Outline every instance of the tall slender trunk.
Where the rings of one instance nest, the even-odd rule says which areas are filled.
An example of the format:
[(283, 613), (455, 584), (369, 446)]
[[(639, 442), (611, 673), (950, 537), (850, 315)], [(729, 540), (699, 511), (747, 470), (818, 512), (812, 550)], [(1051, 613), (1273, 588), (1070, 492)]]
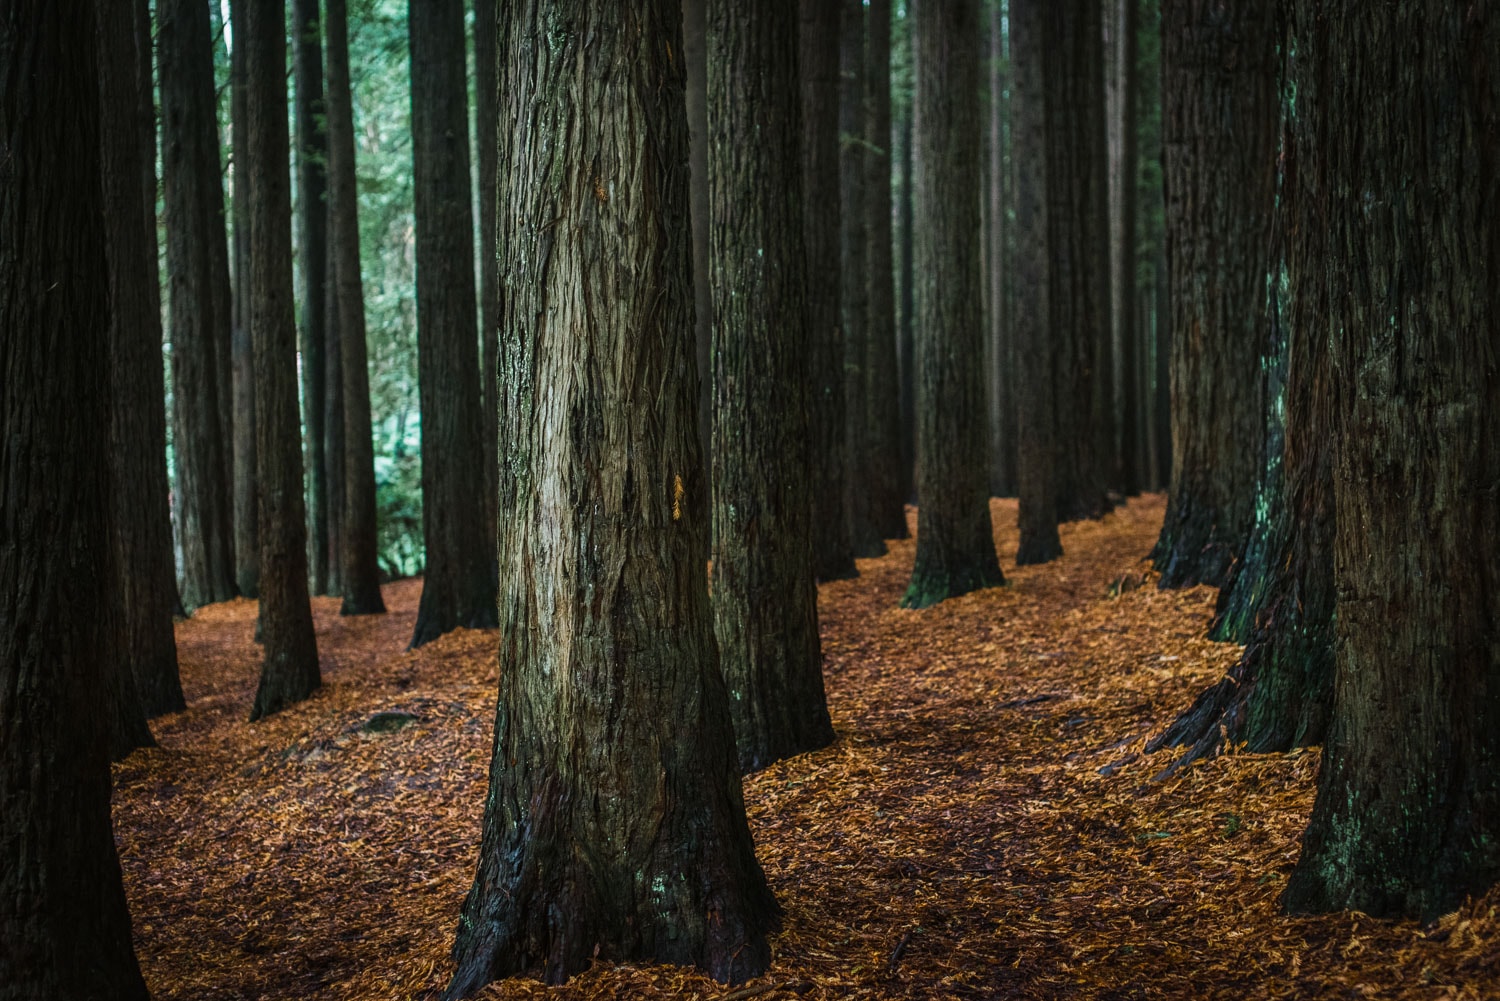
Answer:
[(815, 576), (822, 581), (851, 577), (856, 573), (849, 530), (843, 330), (841, 317), (839, 92), (840, 0), (801, 0), (799, 11), (799, 74), (802, 86), (804, 231), (808, 270), (809, 365), (812, 375), (809, 415), (812, 450), (812, 540)]
[(978, 363), (983, 349), (978, 211), (981, 194), (979, 80), (980, 31), (977, 0), (957, 0), (947, 4), (922, 3), (913, 14), (914, 115), (917, 132), (915, 208), (920, 235), (916, 245), (918, 274), (944, 276), (942, 281), (926, 282), (918, 298), (917, 363), (919, 458), (917, 472), (919, 508), (917, 554), (902, 607), (921, 608), (972, 590), (1004, 584), (995, 550), (989, 506), (986, 435), (983, 421), (975, 418), (985, 412), (983, 374)]
[(1174, 467), (1174, 435), (1172, 417), (1172, 399), (1171, 366), (1173, 331), (1172, 326), (1173, 320), (1168, 287), (1169, 283), (1165, 247), (1158, 252), (1153, 312), (1155, 317), (1154, 370), (1153, 436), (1158, 454), (1157, 489), (1170, 489)]
[(183, 551), (184, 601), (191, 607), (228, 599), (236, 594), (228, 449), (230, 428), (225, 422), (226, 405), (220, 399), (228, 363), (227, 301), (222, 304), (218, 268), (222, 264), (227, 289), (227, 255), (215, 254), (214, 243), (224, 243), (222, 187), (219, 167), (211, 41), (207, 5), (193, 0), (160, 0), (157, 6), (168, 267), (169, 271), (177, 525)]
[(241, 595), (254, 598), (259, 596), (259, 533), (254, 358), (250, 326), (250, 190), (246, 159), (248, 140), (248, 107), (243, 38), (246, 0), (231, 0), (231, 30), (235, 42), (231, 54), (231, 99), (233, 166), (234, 299), (231, 349), (232, 399), (236, 420), (232, 429), (232, 503), (234, 523), (235, 577)]
[(321, 682), (308, 590), (305, 512), (297, 398), (296, 343), (293, 292), (286, 74), (286, 24), (284, 0), (249, 0), (245, 26), (248, 120), (247, 168), (252, 193), (250, 303), (255, 362), (260, 535), (260, 627), (264, 661), (250, 720), (256, 721), (307, 697)]
[[(343, 547), (345, 490), (345, 433), (341, 314), (338, 305), (337, 271), (333, 241), (332, 199), (330, 191), (327, 197), (328, 250), (324, 290), (326, 324), (325, 329), (324, 453), (327, 483), (327, 533), (326, 558), (328, 565), (326, 594), (340, 596), (344, 594), (342, 559)], [(327, 161), (331, 170), (331, 152)]]
[(354, 139), (349, 63), (346, 0), (326, 0), (331, 254), (338, 307), (339, 351), (344, 426), (343, 505), (340, 561), (343, 585), (341, 615), (384, 613), (379, 584), (376, 507), (365, 316), (360, 261)]
[(485, 532), (484, 465), (473, 460), (483, 448), (476, 321), (476, 301), (463, 26), (463, 0), (413, 0), (409, 7), (416, 240), (419, 383), (423, 404), (421, 428), (424, 538), (427, 558), (422, 597), (411, 645), (416, 647), (456, 627), (491, 628), (496, 624), (495, 585)]
[(900, 229), (900, 326), (898, 332), (899, 398), (898, 403), (901, 415), (902, 495), (907, 502), (915, 502), (915, 473), (917, 449), (915, 407), (915, 322), (914, 265), (913, 115), (909, 106), (900, 126), (901, 166), (902, 183), (899, 209)]
[(479, 293), (482, 442), (485, 474), (483, 498), (486, 516), (485, 551), (493, 565), (497, 533), (498, 418), (497, 407), (498, 358), (497, 319), (499, 290), (495, 255), (498, 74), (496, 0), (474, 0), (475, 105), (479, 206)]
[[(12, 998), (148, 999), (132, 946), (130, 920), (110, 825), (110, 785), (102, 691), (112, 659), (111, 592), (115, 590), (107, 429), (110, 425), (110, 285), (100, 143), (100, 87), (93, 15), (50, 0), (13, 0), (0, 18), (0, 148), (0, 370), (0, 497), (0, 582), (0, 804), (0, 992)], [(117, 15), (131, 9), (123, 4), (109, 14), (117, 45), (133, 58), (133, 33)], [(125, 83), (119, 94), (130, 99), (117, 125), (133, 130), (135, 88)], [(118, 177), (134, 200), (140, 193), (139, 175)]]
[(1138, 361), (1140, 333), (1136, 325), (1137, 195), (1138, 100), (1137, 45), (1139, 0), (1119, 0), (1119, 98), (1120, 148), (1118, 222), (1119, 235), (1115, 255), (1114, 332), (1120, 349), (1119, 364), (1121, 395), (1120, 446), (1117, 482), (1125, 496), (1133, 496), (1141, 491), (1142, 475), (1140, 456)]
[(988, 78), (990, 97), (988, 129), (989, 169), (986, 192), (989, 215), (988, 244), (990, 248), (986, 278), (991, 306), (987, 331), (989, 350), (989, 407), (991, 491), (999, 496), (1015, 494), (1015, 441), (1014, 424), (1016, 408), (1010, 377), (1013, 362), (1008, 311), (1009, 277), (1006, 188), (1007, 159), (1004, 132), (1006, 82), (1004, 68), (1004, 11), (1000, 1), (991, 5), (988, 58)]
[[(501, 510), (502, 626), (494, 755), (478, 869), (460, 921), (449, 998), (467, 997), (495, 979), (534, 970), (555, 983), (592, 963), (644, 959), (695, 965), (721, 980), (737, 981), (765, 970), (776, 907), (753, 853), (736, 767), (728, 703), (714, 643), (706, 582), (709, 495), (694, 417), (688, 152), (678, 0), (619, 5), (576, 0), (544, 0), (532, 6), (510, 5), (499, 32), (507, 126), (500, 134), (501, 365)], [(586, 47), (591, 73), (576, 73)]]

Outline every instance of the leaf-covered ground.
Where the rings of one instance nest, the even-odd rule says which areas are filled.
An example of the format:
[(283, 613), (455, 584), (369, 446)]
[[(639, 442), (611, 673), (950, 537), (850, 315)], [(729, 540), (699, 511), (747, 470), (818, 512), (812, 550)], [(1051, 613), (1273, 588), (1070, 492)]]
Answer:
[[(1213, 591), (1159, 592), (1141, 563), (1161, 525), (1162, 499), (1145, 497), (1099, 522), (1063, 526), (1064, 558), (1044, 567), (1014, 568), (1015, 502), (994, 501), (996, 537), (1009, 585), (918, 612), (898, 610), (915, 543), (896, 541), (885, 558), (860, 562), (860, 578), (823, 586), (820, 597), (829, 701), (838, 742), (748, 778), (744, 790), (760, 857), (785, 914), (769, 973), (733, 991), (677, 967), (596, 967), (559, 990), (520, 980), (490, 987), (485, 998), (1097, 998), (1485, 998), (1500, 995), (1499, 891), (1428, 927), (1349, 914), (1291, 920), (1276, 909), (1311, 803), (1318, 754), (1230, 755), (1153, 783), (1169, 757), (1143, 754), (1143, 742), (1233, 662), (1238, 649), (1204, 640)], [(260, 724), (246, 724), (258, 669), (251, 601), (206, 607), (177, 629), (189, 710), (155, 722), (160, 749), (138, 752), (116, 769), (115, 825), (144, 973), (157, 999), (433, 998), (447, 981), (450, 937), (475, 864), (496, 691), (495, 634), (463, 631), (407, 653), (421, 582), (386, 587), (389, 616), (341, 620), (335, 599), (314, 600), (325, 687), (311, 701)], [(381, 711), (412, 716), (383, 719), (397, 730), (364, 728)]]

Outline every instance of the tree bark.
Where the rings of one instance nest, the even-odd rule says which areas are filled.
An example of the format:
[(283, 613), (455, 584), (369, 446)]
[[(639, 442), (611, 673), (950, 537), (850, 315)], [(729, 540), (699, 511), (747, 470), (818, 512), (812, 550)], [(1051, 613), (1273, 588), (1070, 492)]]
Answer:
[(689, 131), (691, 220), (692, 224), (695, 346), (699, 386), (697, 399), (699, 431), (706, 468), (711, 462), (713, 377), (711, 352), (713, 319), (713, 300), (711, 286), (708, 121), (706, 0), (682, 0), (684, 58), (686, 65), (686, 103)]
[[(324, 458), (327, 475), (327, 533), (326, 558), (328, 565), (326, 594), (340, 596), (344, 594), (342, 559), (343, 550), (345, 435), (342, 345), (342, 316), (338, 305), (337, 269), (333, 246), (332, 191), (327, 194), (327, 247), (324, 292), (325, 305), (324, 412)], [(331, 170), (331, 151), (325, 163)]]
[(891, 0), (871, 0), (867, 20), (866, 99), (866, 194), (868, 257), (867, 353), (865, 359), (865, 418), (868, 435), (868, 495), (872, 525), (881, 540), (908, 537), (900, 475), (899, 390), (896, 349), (894, 271), (892, 237)]
[(957, 0), (949, 4), (920, 3), (913, 19), (914, 116), (916, 127), (915, 211), (918, 230), (916, 273), (943, 279), (925, 281), (918, 295), (917, 386), (919, 528), (915, 564), (901, 606), (919, 609), (970, 591), (1004, 583), (995, 551), (988, 501), (988, 472), (983, 373), (979, 364), (983, 349), (978, 211), (982, 188), (980, 171), (979, 50), (981, 42), (977, 0)]
[(343, 505), (340, 559), (343, 585), (341, 615), (374, 614), (386, 612), (378, 581), (376, 500), (365, 318), (360, 258), (354, 136), (349, 64), (346, 0), (326, 0), (328, 63), (328, 108), (331, 250), (338, 304), (340, 373), (342, 384), (344, 430)]
[(901, 416), (902, 496), (907, 502), (915, 502), (916, 434), (915, 395), (914, 193), (913, 188), (913, 116), (909, 106), (900, 126), (901, 164), (902, 183), (899, 210), (900, 228), (900, 324), (898, 332), (899, 399), (898, 404)]
[(421, 421), (423, 513), (426, 565), (422, 597), (411, 643), (414, 648), (455, 628), (493, 628), (496, 624), (495, 586), (485, 533), (484, 465), (473, 460), (483, 448), (476, 326), (476, 301), (467, 112), (463, 0), (413, 0), (409, 7), (416, 240), (419, 384), (423, 407)]
[(800, 0), (799, 64), (803, 118), (803, 177), (809, 337), (808, 363), (812, 371), (809, 417), (812, 446), (812, 539), (815, 576), (824, 581), (852, 577), (856, 575), (849, 525), (843, 330), (841, 316), (841, 223), (839, 113), (840, 0)]
[(284, 0), (249, 0), (245, 26), (248, 120), (247, 168), (253, 195), (251, 210), (251, 322), (256, 374), (257, 453), (259, 458), (260, 630), (264, 657), (260, 680), (250, 718), (253, 722), (308, 697), (321, 683), (308, 591), (305, 513), (297, 399), (296, 342), (293, 295), (286, 75), (286, 24)]
[(299, 340), (307, 484), (310, 587), (313, 594), (328, 594), (328, 475), (326, 459), (326, 369), (327, 183), (326, 170), (328, 146), (323, 81), (319, 0), (291, 0), (295, 132), (297, 179), (298, 267), (301, 290), (301, 313)]
[(709, 0), (707, 25), (710, 122), (710, 259), (712, 264), (714, 389), (712, 457), (712, 598), (715, 627), (742, 772), (831, 743), (834, 735), (825, 700), (811, 546), (810, 458), (807, 411), (810, 381), (805, 360), (808, 320), (801, 178), (797, 0), (747, 6), (735, 0)]
[(1158, 252), (1154, 298), (1154, 394), (1152, 432), (1158, 457), (1156, 489), (1170, 489), (1174, 469), (1172, 415), (1171, 363), (1173, 334), (1172, 325), (1173, 320), (1168, 287), (1169, 283), (1164, 246)]
[(1138, 380), (1140, 332), (1137, 327), (1137, 177), (1138, 141), (1137, 105), (1139, 92), (1137, 65), (1138, 0), (1119, 0), (1119, 64), (1118, 79), (1120, 139), (1118, 223), (1119, 237), (1115, 253), (1114, 333), (1120, 349), (1119, 364), (1121, 395), (1120, 447), (1117, 482), (1123, 495), (1137, 496), (1142, 488), (1141, 450), (1139, 436), (1140, 398)]
[(1043, 564), (1063, 554), (1058, 531), (1056, 418), (1053, 391), (1053, 351), (1050, 316), (1052, 257), (1049, 250), (1047, 149), (1048, 111), (1044, 62), (1047, 42), (1046, 0), (1011, 0), (1009, 12), (1013, 79), (1012, 114), (1017, 183), (1016, 206), (1016, 282), (1019, 296), (1025, 296), (1025, 307), (1016, 311), (1014, 329), (1017, 364), (1017, 456), (1019, 523), (1018, 565)]
[[(0, 999), (23, 1001), (39, 998), (145, 999), (109, 818), (110, 780), (102, 699), (113, 641), (110, 604), (114, 589), (108, 442), (101, 430), (110, 426), (110, 305), (100, 146), (100, 86), (92, 12), (44, 0), (14, 0), (0, 19), (0, 179), (0, 428), (0, 539), (0, 744)], [(141, 194), (138, 173), (129, 178), (130, 199)], [(134, 102), (119, 126), (135, 128)], [(123, 48), (133, 58), (133, 32), (127, 28)]]
[(231, 0), (231, 28), (235, 43), (231, 53), (231, 89), (233, 160), (234, 302), (231, 353), (233, 407), (237, 418), (232, 429), (232, 489), (233, 529), (237, 588), (244, 597), (256, 598), (259, 594), (259, 531), (254, 359), (250, 327), (250, 194), (246, 157), (248, 126), (247, 88), (243, 43), (246, 0)]
[(228, 476), (226, 408), (219, 399), (224, 383), (220, 370), (228, 364), (227, 302), (220, 303), (218, 267), (222, 260), (227, 288), (227, 255), (216, 254), (212, 244), (224, 241), (222, 187), (220, 176), (211, 43), (207, 5), (193, 0), (161, 0), (157, 7), (167, 252), (169, 272), (177, 516), (184, 561), (183, 599), (189, 608), (229, 599), (236, 595), (232, 524), (232, 502)]
[(1275, 6), (1249, 1), (1163, 0), (1163, 42), (1166, 233), (1173, 329), (1179, 332), (1171, 360), (1173, 473), (1164, 528), (1152, 555), (1163, 588), (1225, 583), (1231, 564), (1242, 555), (1253, 517), (1254, 491), (1260, 465), (1264, 383), (1259, 364), (1267, 322), (1265, 264), (1274, 204), (1277, 107)]
[(1317, 185), (1329, 252), (1307, 278), (1326, 283), (1333, 394), (1336, 621), (1335, 711), (1310, 823), (1283, 901), (1290, 911), (1357, 910), (1370, 914), (1437, 918), (1500, 878), (1500, 729), (1500, 584), (1494, 556), (1500, 548), (1500, 368), (1495, 361), (1500, 325), (1500, 12), (1491, 6), (1334, 4), (1305, 0), (1294, 5), (1296, 52), (1292, 73), (1299, 110), (1310, 92), (1321, 142), (1301, 164)]
[(498, 74), (496, 0), (474, 0), (475, 104), (475, 140), (477, 144), (479, 207), (479, 313), (480, 321), (482, 442), (485, 474), (483, 496), (486, 519), (484, 546), (493, 573), (497, 535), (498, 418), (497, 413), (498, 352), (497, 317), (499, 291), (495, 255)]
[(990, 249), (986, 276), (990, 306), (987, 331), (988, 363), (991, 492), (1002, 497), (1016, 494), (1016, 438), (1014, 425), (1016, 412), (1013, 376), (1014, 355), (1011, 343), (1011, 322), (1008, 306), (1011, 265), (1008, 250), (1005, 119), (1006, 103), (1005, 47), (1002, 4), (996, 1), (990, 9), (988, 77), (990, 99), (988, 122), (989, 169), (986, 186), (989, 226), (986, 237)]
[[(720, 980), (738, 981), (764, 970), (777, 910), (752, 850), (738, 778), (726, 692), (720, 675), (707, 593), (708, 487), (696, 432), (687, 136), (678, 0), (611, 5), (556, 0), (510, 9), (499, 34), (508, 128), (501, 129), (499, 257), (506, 296), (501, 306), (501, 509), (513, 512), (500, 526), (502, 608), (499, 709), (478, 874), (462, 911), (449, 998), (468, 997), (493, 979), (530, 971), (556, 983), (591, 963), (641, 959), (695, 965)], [(575, 73), (586, 44), (593, 73)]]

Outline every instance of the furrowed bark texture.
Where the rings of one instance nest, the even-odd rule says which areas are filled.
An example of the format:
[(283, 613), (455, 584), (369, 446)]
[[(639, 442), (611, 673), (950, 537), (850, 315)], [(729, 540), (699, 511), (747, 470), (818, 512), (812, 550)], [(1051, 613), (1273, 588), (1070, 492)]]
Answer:
[(310, 587), (313, 594), (328, 594), (328, 476), (326, 460), (326, 316), (327, 238), (326, 169), (328, 144), (323, 84), (319, 0), (292, 0), (292, 42), (295, 84), (294, 104), (297, 178), (298, 268), (302, 294), (299, 342), (307, 480)]
[[(110, 312), (100, 148), (99, 91), (92, 10), (45, 0), (14, 0), (0, 14), (0, 226), (0, 491), (0, 582), (0, 736), (0, 998), (10, 1001), (57, 998), (144, 1000), (148, 996), (136, 962), (109, 814), (110, 781), (101, 690), (112, 643), (109, 602), (116, 585), (110, 534), (108, 428), (110, 420)], [(140, 197), (138, 174), (130, 196)]]
[(870, 348), (867, 181), (869, 153), (866, 144), (866, 14), (862, 0), (843, 0), (840, 11), (839, 166), (840, 217), (840, 303), (842, 328), (845, 419), (846, 484), (851, 551), (856, 558), (884, 556), (886, 548), (878, 527), (871, 490), (873, 482), (867, 377)]
[(924, 3), (915, 9), (913, 27), (914, 109), (916, 133), (915, 213), (918, 229), (916, 256), (918, 325), (916, 337), (919, 525), (915, 565), (901, 606), (920, 609), (965, 592), (1004, 583), (994, 547), (988, 501), (988, 472), (982, 356), (981, 277), (979, 268), (980, 128), (978, 76), (980, 33), (977, 1)]
[(492, 573), (493, 544), (485, 539), (484, 465), (478, 358), (465, 68), (463, 0), (413, 0), (409, 8), (416, 238), (419, 388), (423, 403), (421, 430), (422, 452), (423, 522), (426, 556), (423, 591), (411, 647), (418, 646), (455, 628), (493, 628), (496, 624), (495, 588)]
[(865, 409), (868, 438), (867, 488), (872, 526), (881, 539), (907, 538), (908, 532), (900, 480), (899, 397), (895, 329), (895, 300), (892, 238), (891, 17), (891, 0), (871, 0), (868, 16), (866, 75), (866, 195), (868, 258), (867, 352), (865, 362)]
[(227, 369), (229, 341), (227, 304), (217, 305), (215, 240), (225, 241), (208, 5), (192, 0), (163, 0), (157, 5), (167, 256), (170, 285), (171, 358), (174, 412), (175, 499), (184, 563), (183, 600), (190, 608), (231, 598), (236, 595), (228, 448), (230, 428), (225, 422), (226, 404), (221, 403), (221, 366)]
[[(231, 336), (232, 400), (236, 418), (232, 431), (232, 503), (234, 526), (235, 578), (240, 595), (252, 598), (259, 596), (259, 529), (254, 360), (250, 318), (250, 195), (246, 155), (248, 143), (248, 114), (244, 46), (236, 43), (231, 54), (233, 174), (234, 270), (233, 326)], [(231, 0), (231, 29), (234, 38), (243, 40), (246, 0)]]
[(340, 556), (343, 590), (342, 615), (385, 613), (379, 584), (376, 507), (366, 333), (359, 245), (354, 136), (349, 66), (346, 0), (327, 0), (329, 173), (330, 183), (331, 251), (338, 305), (340, 369), (343, 391), (344, 446), (343, 507)]
[(712, 597), (715, 627), (742, 772), (830, 743), (834, 736), (825, 700), (811, 549), (810, 459), (807, 412), (809, 377), (804, 354), (808, 321), (801, 188), (801, 117), (798, 81), (797, 0), (778, 0), (750, 7), (733, 0), (708, 0), (710, 160), (710, 251), (714, 296), (714, 393), (712, 459)]
[[(114, 639), (118, 662), (130, 676), (132, 692), (146, 716), (154, 716), (184, 708), (173, 629), (176, 584), (165, 456), (166, 434), (159, 301), (149, 266), (156, 253), (154, 205), (149, 216), (140, 186), (146, 166), (139, 117), (147, 96), (142, 87), (136, 44), (134, 3), (116, 3), (97, 7), (100, 126), (110, 301), (110, 368), (113, 390), (109, 433), (115, 557), (120, 573), (116, 586), (121, 607), (121, 634)], [(151, 742), (143, 721), (134, 733)]]
[(485, 470), (483, 497), (486, 519), (484, 543), (490, 562), (494, 563), (497, 532), (497, 480), (498, 470), (497, 365), (498, 353), (497, 316), (499, 293), (495, 255), (498, 69), (495, 0), (474, 0), (475, 132), (479, 201), (479, 295), (482, 444)]
[(298, 412), (296, 361), (297, 332), (294, 320), (286, 76), (285, 0), (250, 0), (246, 14), (247, 105), (249, 109), (247, 167), (254, 196), (251, 208), (251, 321), (256, 373), (257, 453), (259, 458), (260, 630), (264, 661), (250, 720), (259, 720), (309, 696), (320, 684), (320, 673), (308, 592), (305, 512)]
[(1047, 122), (1047, 96), (1043, 61), (1047, 34), (1045, 0), (1011, 0), (1010, 19), (1013, 86), (1011, 102), (1017, 182), (1016, 205), (1016, 280), (1020, 307), (1016, 311), (1014, 325), (1017, 365), (1017, 458), (1019, 522), (1018, 565), (1045, 563), (1063, 554), (1058, 531), (1054, 397), (1050, 309), (1050, 271), (1046, 142)]
[[(492, 979), (526, 972), (559, 982), (592, 961), (651, 960), (697, 966), (722, 981), (738, 981), (764, 970), (777, 909), (754, 855), (744, 814), (726, 695), (714, 643), (704, 568), (708, 555), (708, 488), (697, 436), (686, 122), (678, 0), (611, 5), (559, 0), (513, 8), (499, 28), (505, 117), (501, 124), (499, 257), (506, 296), (501, 308), (501, 509), (514, 512), (500, 526), (502, 612), (499, 708), (479, 867), (459, 925), (449, 997), (468, 997)], [(575, 72), (585, 45), (595, 73)]]
[(1268, 304), (1265, 273), (1275, 201), (1277, 40), (1276, 5), (1247, 0), (1163, 0), (1163, 118), (1167, 256), (1174, 337), (1171, 359), (1173, 470), (1164, 528), (1152, 555), (1162, 587), (1223, 586), (1232, 563), (1241, 556), (1253, 521), (1255, 484), (1260, 469), (1264, 383), (1260, 368)]
[(812, 544), (815, 576), (820, 580), (844, 579), (856, 574), (849, 531), (843, 331), (841, 318), (839, 96), (840, 0), (800, 0), (799, 67), (802, 93), (804, 229), (807, 269), (809, 366), (811, 370), (809, 412), (811, 459)]
[(713, 375), (711, 353), (713, 318), (713, 304), (710, 275), (710, 231), (707, 69), (707, 25), (706, 0), (682, 0), (683, 39), (686, 79), (686, 103), (689, 131), (691, 221), (692, 225), (695, 340), (695, 356), (697, 361), (699, 430), (706, 467), (711, 461)]
[(1317, 177), (1324, 202), (1329, 257), (1318, 273), (1328, 285), (1330, 365), (1335, 388), (1336, 634), (1335, 711), (1310, 824), (1283, 902), (1292, 911), (1353, 909), (1372, 914), (1436, 918), (1500, 878), (1500, 583), (1500, 356), (1500, 55), (1500, 10), (1479, 5), (1350, 5), (1308, 1), (1294, 5), (1298, 51), (1310, 53), (1294, 70), (1300, 108), (1304, 84), (1322, 97), (1324, 143), (1306, 153), (1301, 169)]

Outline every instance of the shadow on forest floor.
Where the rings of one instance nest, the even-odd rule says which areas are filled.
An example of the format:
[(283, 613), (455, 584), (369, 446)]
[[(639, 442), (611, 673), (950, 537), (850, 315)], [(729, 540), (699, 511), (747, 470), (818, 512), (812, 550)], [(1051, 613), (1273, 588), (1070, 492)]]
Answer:
[[(1110, 582), (1141, 570), (1163, 516), (1162, 497), (1145, 496), (1101, 521), (1063, 526), (1064, 558), (1047, 566), (1014, 568), (1015, 501), (993, 501), (996, 539), (1010, 585), (918, 611), (898, 610), (915, 543), (897, 540), (886, 557), (860, 562), (861, 577), (822, 586), (820, 599), (829, 702), (839, 741), (746, 779), (746, 801), (760, 856), (786, 915), (769, 973), (736, 992), (678, 967), (598, 967), (557, 990), (522, 980), (490, 987), (483, 998), (1056, 998), (1477, 998), (1500, 994), (1499, 891), (1432, 927), (1347, 914), (1291, 920), (1275, 907), (1310, 809), (1318, 754), (1228, 755), (1153, 784), (1168, 756), (1144, 756), (1144, 742), (1232, 664), (1239, 648), (1203, 639), (1215, 592), (1139, 588), (1114, 596)], [(245, 723), (258, 672), (253, 601), (212, 605), (177, 627), (189, 710), (154, 722), (161, 748), (137, 753), (116, 768), (115, 823), (142, 965), (156, 999), (429, 998), (446, 984), (454, 924), (475, 865), (497, 686), (493, 633), (461, 631), (407, 653), (421, 580), (386, 586), (390, 616), (341, 620), (335, 599), (314, 599), (325, 686), (312, 700), (257, 725)], [(393, 732), (360, 729), (378, 711), (410, 714), (386, 719)]]

